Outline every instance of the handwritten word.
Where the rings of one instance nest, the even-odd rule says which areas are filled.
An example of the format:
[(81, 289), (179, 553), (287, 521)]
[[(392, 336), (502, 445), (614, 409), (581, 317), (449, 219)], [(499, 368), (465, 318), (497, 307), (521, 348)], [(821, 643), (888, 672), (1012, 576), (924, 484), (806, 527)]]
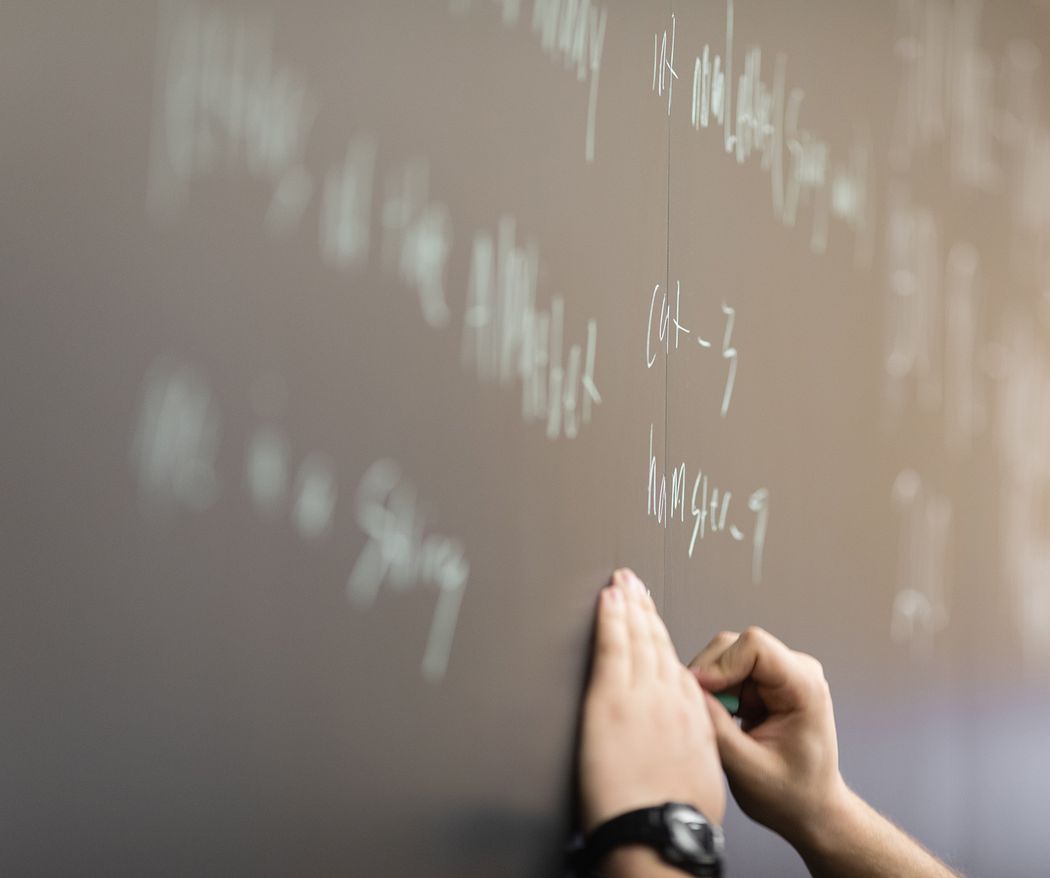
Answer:
[[(422, 675), (439, 681), (445, 674), (469, 568), (460, 542), (425, 533), (424, 523), (415, 506), (415, 492), (391, 461), (380, 461), (367, 471), (357, 492), (357, 523), (368, 539), (347, 580), (347, 594), (357, 605), (371, 605), (384, 581), (399, 591), (420, 583), (437, 586), (440, 592), (422, 662)], [(198, 368), (169, 357), (161, 357), (151, 366), (145, 378), (132, 446), (132, 460), (145, 510), (170, 514), (176, 509), (203, 514), (220, 502), (222, 485), (218, 473), (223, 431), (222, 415), (209, 381)], [(291, 441), (280, 421), (288, 390), (279, 376), (265, 375), (251, 389), (252, 407), (259, 422), (243, 446), (243, 484), (255, 513), (263, 520), (275, 521), (287, 516), (301, 540), (315, 544), (332, 534), (339, 495), (334, 459), (321, 452), (308, 452), (295, 467)]]
[(652, 90), (662, 96), (666, 90), (668, 98), (667, 111), (670, 116), (672, 104), (674, 80), (678, 79), (678, 74), (674, 67), (674, 58), (676, 38), (676, 16), (672, 13), (672, 25), (669, 39), (667, 30), (664, 30), (662, 37), (654, 33), (654, 53)]
[[(692, 335), (691, 331), (681, 323), (681, 281), (676, 282), (674, 317), (666, 293), (663, 295), (658, 316), (656, 312), (656, 300), (660, 290), (660, 283), (654, 287), (649, 306), (646, 343), (646, 366), (651, 369), (658, 356), (653, 352), (662, 346), (666, 356), (671, 350), (671, 328), (673, 323), (674, 349), (678, 351), (683, 335)], [(738, 358), (737, 350), (732, 345), (732, 336), (736, 314), (735, 309), (723, 303), (720, 308), (726, 320), (721, 349), (721, 356), (728, 364), (721, 406), (721, 416), (726, 418), (731, 403), (735, 382)], [(707, 350), (712, 349), (712, 343), (697, 334), (695, 341), (700, 349)], [(654, 315), (657, 319), (654, 328)]]
[[(531, 23), (532, 32), (538, 37), (543, 53), (570, 72), (575, 71), (578, 82), (589, 82), (589, 92), (586, 118), (585, 161), (594, 162), (598, 92), (608, 16), (608, 9), (594, 0), (533, 0)], [(508, 27), (517, 25), (520, 19), (521, 0), (491, 0), (501, 8), (503, 24)], [(463, 14), (471, 8), (473, 0), (451, 0), (450, 9), (455, 13)]]
[[(141, 409), (133, 443), (133, 454), (142, 496), (148, 509), (165, 511), (179, 506), (198, 513), (210, 509), (220, 498), (220, 481), (216, 472), (222, 434), (222, 417), (209, 382), (197, 368), (163, 356), (152, 365), (145, 379)], [(284, 432), (276, 422), (259, 425), (247, 442), (244, 459), (244, 482), (257, 513), (272, 518), (288, 507), (293, 525), (302, 538), (314, 541), (329, 532), (336, 501), (334, 466), (329, 456), (315, 451), (304, 456), (292, 481), (291, 446)]]
[(932, 651), (935, 635), (946, 628), (949, 622), (945, 571), (953, 508), (947, 499), (924, 488), (919, 473), (909, 469), (898, 474), (893, 485), (893, 499), (901, 520), (898, 560), (897, 590), (893, 600), (890, 635), (894, 641), (908, 643), (914, 654), (926, 656)]
[[(787, 89), (786, 56), (777, 55), (771, 85), (762, 79), (762, 48), (755, 45), (744, 53), (742, 72), (734, 79), (734, 0), (727, 0), (724, 55), (705, 44), (693, 62), (691, 124), (698, 131), (713, 125), (723, 128), (723, 149), (741, 165), (757, 154), (762, 170), (770, 175), (773, 216), (785, 227), (796, 227), (800, 206), (812, 204), (810, 249), (817, 254), (827, 250), (831, 219), (839, 220), (854, 232), (856, 262), (869, 266), (874, 254), (875, 208), (874, 163), (870, 139), (862, 130), (857, 130), (845, 159), (835, 162), (829, 142), (800, 124), (805, 94), (800, 88)], [(662, 96), (666, 90), (668, 114), (672, 109), (673, 85), (679, 74), (674, 66), (677, 19), (673, 14), (670, 31), (654, 35), (653, 91)]]
[(348, 596), (359, 606), (373, 605), (383, 583), (387, 582), (395, 590), (405, 591), (420, 584), (437, 587), (439, 594), (422, 662), (422, 674), (430, 680), (440, 680), (446, 673), (462, 600), (469, 574), (469, 566), (463, 545), (459, 540), (426, 532), (424, 520), (417, 507), (416, 490), (393, 461), (385, 459), (371, 465), (361, 480), (355, 504), (358, 527), (369, 538), (355, 564), (347, 584)]
[(567, 358), (564, 353), (564, 299), (554, 296), (548, 309), (541, 309), (536, 304), (540, 257), (534, 244), (519, 246), (516, 242), (516, 221), (507, 215), (500, 220), (495, 242), (490, 232), (478, 232), (474, 238), (463, 328), (462, 358), (465, 367), (474, 370), (482, 382), (498, 382), (505, 385), (516, 380), (522, 385), (522, 418), (527, 422), (545, 420), (548, 437), (553, 440), (561, 435), (575, 439), (582, 424), (591, 422), (592, 405), (602, 402), (594, 377), (597, 340), (597, 321), (588, 320), (586, 342), (570, 345)]
[(276, 66), (273, 57), (273, 24), (271, 18), (238, 19), (219, 9), (204, 9), (199, 3), (164, 0), (160, 9), (158, 68), (149, 172), (148, 200), (151, 210), (158, 215), (171, 215), (183, 206), (189, 185), (223, 166), (231, 169), (244, 165), (252, 177), (265, 181), (273, 191), (265, 219), (272, 233), (286, 233), (300, 221), (313, 191), (313, 180), (304, 163), (305, 148), (317, 110), (304, 76), (291, 68)]
[[(654, 427), (651, 423), (649, 433), (647, 515), (663, 527), (675, 522), (686, 524), (687, 513), (692, 527), (687, 557), (692, 558), (698, 540), (703, 541), (705, 537), (726, 534), (735, 542), (745, 541), (745, 533), (730, 519), (733, 494), (715, 484), (710, 475), (697, 468), (690, 495), (687, 465), (683, 461), (672, 469), (669, 498), (667, 472), (660, 469), (653, 444)], [(747, 505), (754, 518), (751, 566), (752, 581), (756, 584), (761, 583), (765, 542), (768, 528), (769, 504), (769, 491), (760, 487), (750, 495)]]

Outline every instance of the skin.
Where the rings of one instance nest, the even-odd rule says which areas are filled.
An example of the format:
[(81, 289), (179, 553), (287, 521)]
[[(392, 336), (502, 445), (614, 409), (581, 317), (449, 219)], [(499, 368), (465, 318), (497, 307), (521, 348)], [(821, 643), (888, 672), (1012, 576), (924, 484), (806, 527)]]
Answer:
[(748, 816), (781, 835), (797, 849), (814, 878), (882, 878), (905, 875), (915, 878), (956, 878), (957, 874), (849, 790), (839, 771), (837, 741), (831, 695), (821, 664), (809, 655), (794, 651), (761, 628), (750, 628), (741, 634), (722, 631), (689, 665), (705, 693), (729, 691), (740, 694), (739, 726), (709, 693), (706, 697), (716, 734), (720, 756), (735, 799)]
[[(721, 823), (726, 809), (722, 770), (739, 805), (747, 815), (783, 836), (798, 850), (815, 878), (881, 878), (904, 875), (914, 878), (958, 878), (956, 874), (850, 791), (839, 773), (837, 739), (830, 691), (819, 661), (791, 649), (760, 628), (720, 633), (686, 668), (682, 666), (646, 588), (630, 570), (619, 570), (599, 598), (594, 667), (584, 706), (580, 764), (585, 832), (626, 811), (676, 801), (692, 804), (712, 820)], [(602, 873), (610, 878), (679, 878), (683, 873), (662, 863), (653, 850), (626, 846), (611, 854)], [(732, 692), (741, 698), (739, 726), (710, 692)]]
[[(712, 820), (721, 823), (725, 809), (725, 787), (716, 747), (715, 731), (703, 693), (692, 674), (681, 663), (646, 588), (631, 571), (616, 571), (611, 585), (603, 590), (599, 599), (594, 666), (584, 706), (580, 765), (584, 828), (587, 832), (610, 818), (635, 809), (677, 801), (692, 804)], [(664, 866), (649, 848), (627, 847), (617, 850), (606, 863), (607, 876), (667, 876), (679, 878), (682, 873)]]

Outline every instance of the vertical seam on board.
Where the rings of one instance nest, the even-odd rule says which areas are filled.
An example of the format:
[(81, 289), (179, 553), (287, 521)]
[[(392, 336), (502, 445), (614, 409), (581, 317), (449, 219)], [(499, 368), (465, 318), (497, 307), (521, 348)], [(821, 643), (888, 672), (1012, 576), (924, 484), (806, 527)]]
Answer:
[[(671, 177), (671, 116), (668, 112), (666, 123), (666, 200), (665, 245), (665, 284), (664, 289), (669, 291), (670, 287), (671, 206), (670, 201)], [(670, 601), (668, 528), (663, 528), (662, 564), (661, 613), (667, 618)], [(669, 449), (669, 365), (670, 357), (664, 357), (664, 466), (666, 471)], [(668, 0), (667, 13), (673, 15), (674, 0)]]

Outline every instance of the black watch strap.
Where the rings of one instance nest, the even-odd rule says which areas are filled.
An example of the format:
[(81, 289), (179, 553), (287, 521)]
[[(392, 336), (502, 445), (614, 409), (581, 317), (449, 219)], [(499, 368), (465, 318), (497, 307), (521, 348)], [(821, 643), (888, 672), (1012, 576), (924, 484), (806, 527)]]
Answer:
[(607, 855), (616, 848), (628, 844), (641, 844), (661, 850), (666, 841), (666, 832), (663, 825), (662, 808), (654, 807), (625, 813), (609, 820), (597, 827), (586, 839), (585, 844), (580, 856), (577, 871), (578, 878), (591, 878)]
[[(714, 855), (710, 863), (689, 862), (676, 856), (667, 821), (667, 809), (687, 808), (690, 813), (699, 816), (695, 809), (674, 803), (631, 811), (613, 818), (594, 829), (572, 855), (571, 865), (576, 878), (600, 878), (599, 870), (605, 857), (617, 847), (636, 844), (653, 848), (663, 861), (678, 868), (687, 874), (717, 878), (722, 874), (720, 850), (722, 841), (720, 828), (708, 823), (703, 828), (708, 843), (707, 847)], [(714, 838), (717, 833), (717, 844)]]

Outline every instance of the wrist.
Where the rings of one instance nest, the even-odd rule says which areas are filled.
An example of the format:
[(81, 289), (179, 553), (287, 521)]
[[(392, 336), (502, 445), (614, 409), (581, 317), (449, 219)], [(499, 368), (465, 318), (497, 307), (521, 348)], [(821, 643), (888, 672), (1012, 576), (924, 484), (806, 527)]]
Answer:
[(864, 816), (867, 810), (865, 803), (839, 778), (833, 790), (825, 798), (816, 814), (799, 827), (793, 837), (787, 839), (807, 863), (827, 861), (834, 858), (844, 847), (849, 847), (851, 842), (863, 829)]

